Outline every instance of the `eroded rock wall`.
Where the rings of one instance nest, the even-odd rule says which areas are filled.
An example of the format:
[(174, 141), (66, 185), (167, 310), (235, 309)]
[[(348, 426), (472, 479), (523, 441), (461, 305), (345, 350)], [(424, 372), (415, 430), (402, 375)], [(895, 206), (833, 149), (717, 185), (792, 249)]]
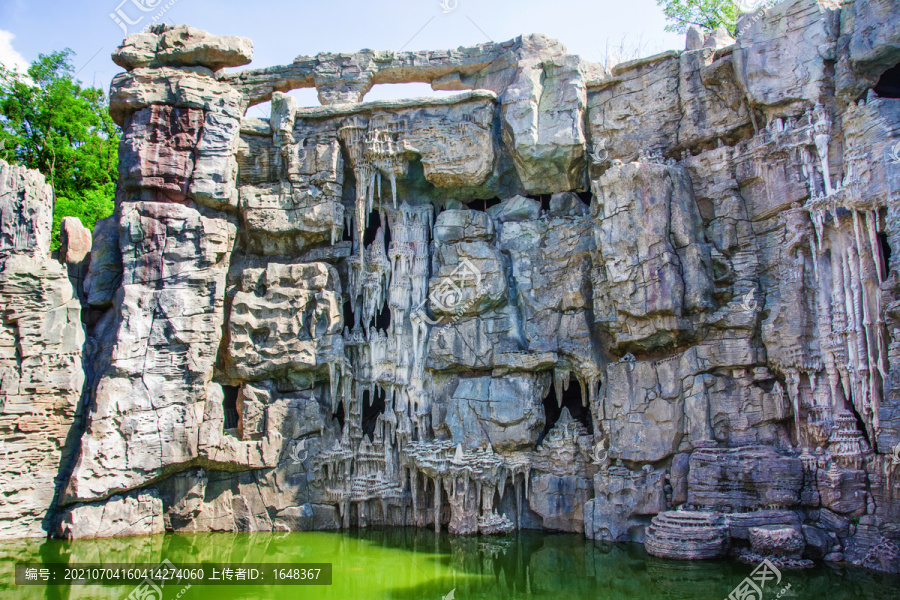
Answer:
[[(896, 569), (900, 427), (896, 315), (900, 170), (900, 101), (890, 93), (897, 48), (895, 27), (872, 34), (872, 16), (898, 10), (890, 3), (789, 0), (742, 17), (735, 40), (721, 32), (689, 32), (686, 48), (604, 69), (567, 53), (559, 43), (538, 35), (449, 52), (322, 54), (279, 67), (225, 73), (250, 60), (250, 41), (165, 26), (129, 38), (113, 57), (128, 70), (113, 81), (111, 112), (124, 129), (116, 215), (98, 225), (83, 289), (92, 317), (85, 363), (90, 410), (73, 472), (64, 483), (60, 534), (85, 537), (175, 531), (305, 530), (391, 524), (448, 529), (457, 534), (491, 534), (526, 528), (581, 532), (598, 540), (646, 542), (649, 552), (667, 557), (766, 556), (792, 567), (810, 559), (847, 560), (882, 569)], [(365, 103), (371, 85), (419, 80), (462, 93), (450, 97)], [(287, 91), (314, 85), (324, 106), (301, 108)], [(247, 107), (271, 99), (270, 119), (244, 117)]]

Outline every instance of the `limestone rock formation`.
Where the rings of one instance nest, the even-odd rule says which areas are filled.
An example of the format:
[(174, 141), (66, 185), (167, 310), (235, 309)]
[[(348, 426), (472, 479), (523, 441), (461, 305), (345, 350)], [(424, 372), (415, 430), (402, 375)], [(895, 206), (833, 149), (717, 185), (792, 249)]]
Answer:
[[(0, 161), (0, 456), (4, 464), (0, 476), (0, 534), (5, 539), (24, 537), (45, 537), (52, 529), (52, 508), (57, 501), (59, 478), (64, 475), (77, 448), (77, 441), (70, 434), (78, 412), (85, 377), (82, 362), (85, 333), (81, 320), (81, 305), (75, 290), (65, 267), (49, 256), (53, 203), (53, 191), (40, 173)], [(67, 256), (75, 262), (77, 252), (74, 244)]]
[[(735, 39), (722, 32), (689, 32), (685, 48), (605, 68), (567, 53), (562, 44), (539, 35), (448, 51), (321, 54), (278, 67), (225, 72), (250, 60), (251, 42), (168, 25), (129, 37), (113, 56), (127, 71), (113, 79), (110, 112), (124, 130), (116, 213), (94, 229), (89, 263), (74, 227), (63, 259), (88, 269), (76, 294), (58, 263), (45, 263), (49, 219), (36, 182), (21, 174), (17, 199), (0, 203), (5, 280), (27, 287), (28, 315), (54, 314), (25, 337), (22, 311), (3, 318), (10, 341), (42, 339), (8, 354), (3, 386), (2, 442), (28, 448), (28, 461), (60, 464), (60, 496), (9, 494), (19, 504), (38, 500), (68, 538), (171, 531), (272, 531), (408, 525), (486, 536), (526, 528), (579, 532), (597, 540), (642, 542), (655, 555), (672, 558), (765, 557), (790, 568), (825, 559), (896, 571), (900, 429), (900, 113), (896, 1), (787, 0), (741, 18)], [(372, 85), (416, 81), (461, 93), (440, 98), (363, 102)], [(301, 108), (288, 91), (315, 86), (323, 106)], [(46, 394), (50, 419), (27, 418), (20, 406)], [(89, 337), (81, 353), (79, 296), (85, 300)], [(248, 107), (271, 100), (270, 119), (246, 117)], [(81, 392), (89, 408), (83, 421), (73, 414)], [(40, 372), (50, 378), (42, 386), (18, 383)], [(55, 434), (26, 437), (52, 423)]]

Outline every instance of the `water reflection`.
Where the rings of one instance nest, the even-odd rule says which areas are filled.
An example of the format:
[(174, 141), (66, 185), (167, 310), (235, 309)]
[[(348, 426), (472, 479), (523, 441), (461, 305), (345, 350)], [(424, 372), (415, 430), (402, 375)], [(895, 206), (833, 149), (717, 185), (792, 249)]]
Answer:
[[(128, 586), (16, 587), (13, 583), (15, 562), (32, 561), (76, 563), (157, 563), (167, 558), (173, 562), (331, 562), (335, 565), (332, 587), (235, 587), (193, 586), (181, 599), (275, 598), (441, 600), (453, 590), (457, 600), (486, 599), (581, 598), (594, 600), (613, 599), (725, 599), (753, 568), (733, 561), (686, 563), (648, 557), (640, 545), (599, 544), (575, 535), (528, 532), (502, 537), (456, 537), (424, 530), (396, 528), (382, 530), (364, 530), (347, 533), (239, 534), (203, 534), (81, 541), (21, 541), (0, 543), (0, 597), (63, 600), (111, 598), (126, 598), (133, 588)], [(780, 598), (827, 600), (858, 599), (884, 600), (900, 598), (900, 578), (858, 570), (820, 566), (806, 571), (784, 571), (781, 584), (766, 587), (764, 599), (773, 599), (789, 583), (790, 587)], [(166, 600), (181, 590), (166, 588)]]

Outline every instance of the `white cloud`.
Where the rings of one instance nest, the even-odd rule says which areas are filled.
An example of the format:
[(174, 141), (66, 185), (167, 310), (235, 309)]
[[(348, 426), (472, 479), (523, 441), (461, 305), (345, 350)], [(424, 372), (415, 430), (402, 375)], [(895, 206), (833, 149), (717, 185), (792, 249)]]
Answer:
[(12, 41), (16, 36), (11, 32), (0, 29), (0, 64), (3, 64), (5, 67), (15, 69), (23, 73), (27, 71), (30, 63), (12, 47)]

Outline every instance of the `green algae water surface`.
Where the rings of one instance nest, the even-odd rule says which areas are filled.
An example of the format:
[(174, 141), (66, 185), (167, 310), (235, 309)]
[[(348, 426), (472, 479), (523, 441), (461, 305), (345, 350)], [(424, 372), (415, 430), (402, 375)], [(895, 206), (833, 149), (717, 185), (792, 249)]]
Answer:
[[(166, 535), (149, 537), (76, 541), (44, 540), (0, 542), (0, 598), (63, 600), (90, 599), (171, 600), (293, 599), (340, 600), (396, 599), (401, 600), (540, 599), (697, 599), (726, 600), (755, 568), (732, 560), (689, 563), (657, 559), (647, 555), (639, 545), (597, 543), (576, 535), (527, 532), (501, 537), (459, 537), (420, 530), (398, 528), (337, 533), (328, 532)], [(135, 585), (16, 586), (14, 575), (16, 563), (160, 563), (164, 560), (179, 563), (333, 563), (332, 586), (225, 586), (172, 584), (163, 587), (161, 595), (135, 593)], [(742, 600), (819, 599), (900, 599), (900, 578), (857, 569), (819, 566), (803, 571), (781, 571), (781, 582), (767, 581), (760, 595), (733, 596)]]

